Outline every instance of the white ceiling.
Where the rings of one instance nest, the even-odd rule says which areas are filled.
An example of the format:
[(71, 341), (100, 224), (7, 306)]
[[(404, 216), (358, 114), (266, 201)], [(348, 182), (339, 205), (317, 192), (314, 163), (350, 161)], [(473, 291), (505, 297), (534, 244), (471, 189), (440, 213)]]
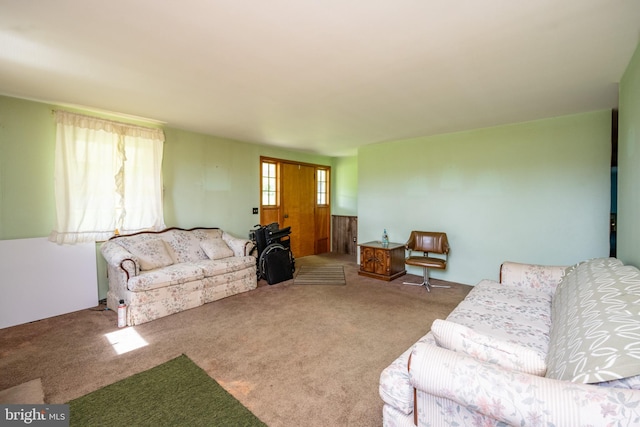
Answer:
[(355, 154), (357, 147), (368, 144), (617, 107), (617, 86), (640, 38), (640, 0), (629, 0), (199, 0), (162, 1), (154, 0), (0, 0), (0, 93), (11, 96), (86, 107), (154, 119), (169, 126), (229, 138), (335, 156)]

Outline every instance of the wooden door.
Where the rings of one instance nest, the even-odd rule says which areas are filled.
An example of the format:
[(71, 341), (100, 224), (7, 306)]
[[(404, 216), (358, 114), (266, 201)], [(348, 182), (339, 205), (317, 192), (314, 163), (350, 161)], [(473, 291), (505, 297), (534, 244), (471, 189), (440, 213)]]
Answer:
[(282, 203), (282, 222), (281, 227), (291, 226), (291, 249), (295, 258), (315, 254), (315, 194), (315, 168), (311, 165), (282, 163), (281, 176), (282, 191), (281, 195)]

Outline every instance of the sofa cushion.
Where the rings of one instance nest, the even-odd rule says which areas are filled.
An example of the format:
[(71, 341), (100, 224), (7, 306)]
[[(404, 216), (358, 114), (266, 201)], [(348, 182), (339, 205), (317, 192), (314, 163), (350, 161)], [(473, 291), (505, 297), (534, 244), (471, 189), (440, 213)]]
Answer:
[(175, 263), (192, 262), (208, 258), (200, 246), (200, 241), (195, 233), (189, 230), (171, 229), (161, 235), (161, 237), (167, 243)]
[(137, 276), (130, 278), (127, 284), (129, 290), (135, 292), (146, 291), (172, 285), (186, 283), (204, 278), (204, 272), (202, 268), (194, 264), (188, 263), (182, 263), (180, 264), (175, 264), (154, 270), (144, 271)]
[(512, 342), (500, 339), (477, 332), (463, 325), (445, 320), (437, 319), (433, 323), (431, 329), (437, 344), (441, 347), (474, 357), (479, 360), (495, 363), (509, 369), (540, 376), (544, 375), (546, 371), (545, 354), (537, 350), (531, 349)]
[(173, 260), (167, 249), (165, 242), (161, 239), (157, 238), (138, 242), (132, 245), (131, 245), (129, 250), (137, 259), (140, 265), (140, 270), (151, 270), (167, 266), (173, 264)]
[(192, 230), (193, 235), (200, 241), (209, 239), (222, 238), (223, 234), (223, 230), (216, 228), (197, 228)]
[(117, 244), (126, 249), (127, 251), (132, 252), (131, 249), (136, 245), (143, 242), (160, 238), (159, 234), (153, 233), (139, 233), (131, 235), (123, 235), (119, 236), (113, 240)]
[(217, 260), (212, 260), (208, 259), (195, 262), (194, 264), (203, 270), (205, 277), (209, 277), (242, 270), (255, 266), (256, 262), (255, 258), (250, 256), (246, 256), (244, 257), (230, 257)]
[(466, 326), (475, 331), (491, 337), (525, 347), (546, 355), (548, 350), (549, 332), (551, 325), (551, 297), (548, 293), (532, 289), (514, 286), (509, 286), (488, 280), (483, 280), (474, 287), (467, 296), (448, 316), (447, 320)]
[(216, 260), (233, 256), (234, 254), (225, 241), (221, 238), (216, 238), (214, 239), (210, 239), (204, 240), (200, 242), (201, 247), (204, 251), (208, 258), (212, 260)]
[(629, 377), (640, 374), (640, 317), (638, 310), (640, 303), (640, 271), (634, 267), (622, 265), (620, 261), (613, 258), (600, 258), (581, 263), (568, 270), (567, 274), (558, 287), (553, 300), (552, 312), (553, 320), (550, 336), (550, 347), (547, 359), (548, 370), (546, 376), (551, 378), (583, 383), (596, 383)]

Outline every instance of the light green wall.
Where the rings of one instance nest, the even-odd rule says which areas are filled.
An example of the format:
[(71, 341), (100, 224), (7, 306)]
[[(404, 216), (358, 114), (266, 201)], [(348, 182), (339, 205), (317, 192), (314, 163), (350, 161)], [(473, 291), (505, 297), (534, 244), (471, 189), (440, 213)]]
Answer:
[[(332, 158), (229, 140), (166, 127), (163, 168), (165, 223), (169, 226), (189, 227), (200, 226), (217, 226), (239, 236), (247, 236), (250, 230), (259, 220), (259, 215), (251, 214), (251, 207), (259, 207), (259, 157), (266, 156), (331, 166)], [(52, 110), (57, 107), (48, 104), (0, 96), (0, 240), (48, 236), (55, 222), (55, 206), (53, 181), (54, 169), (55, 125)], [(107, 288), (106, 271), (102, 257), (98, 254), (99, 298), (105, 298)]]
[(640, 43), (620, 83), (618, 150), (618, 204), (617, 241), (617, 256), (625, 263), (640, 267), (640, 127)]
[(164, 213), (167, 226), (193, 227), (198, 226), (212, 226), (219, 227), (239, 236), (247, 236), (250, 229), (259, 222), (259, 215), (252, 215), (252, 207), (259, 207), (259, 178), (260, 156), (265, 156), (316, 164), (331, 165), (331, 158), (252, 144), (170, 128), (166, 128), (163, 167), (164, 197)]
[(357, 156), (348, 156), (350, 157), (335, 158), (332, 167), (333, 176), (332, 183), (332, 215), (357, 216), (358, 182), (358, 161)]
[(53, 180), (54, 168), (55, 128), (51, 106), (44, 104), (0, 96), (0, 240), (46, 236), (51, 232), (55, 218), (55, 206)]
[[(360, 242), (379, 240), (384, 227), (389, 233), (391, 241), (404, 243), (412, 230), (443, 231), (447, 233), (452, 247), (447, 272), (432, 271), (432, 277), (473, 285), (483, 278), (497, 279), (500, 264), (506, 260), (547, 264), (571, 264), (591, 257), (608, 255), (608, 228), (610, 193), (610, 111), (597, 112), (451, 134), (378, 144), (362, 147), (358, 153), (358, 238)], [(410, 269), (412, 274), (421, 274), (420, 269)]]

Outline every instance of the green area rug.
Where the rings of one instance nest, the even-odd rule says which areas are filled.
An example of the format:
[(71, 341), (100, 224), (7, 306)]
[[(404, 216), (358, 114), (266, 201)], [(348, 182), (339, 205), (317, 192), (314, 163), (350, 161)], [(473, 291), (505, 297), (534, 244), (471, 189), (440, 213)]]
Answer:
[(142, 372), (69, 402), (70, 408), (70, 426), (76, 426), (248, 426), (267, 426), (185, 355), (176, 358), (149, 370)]

